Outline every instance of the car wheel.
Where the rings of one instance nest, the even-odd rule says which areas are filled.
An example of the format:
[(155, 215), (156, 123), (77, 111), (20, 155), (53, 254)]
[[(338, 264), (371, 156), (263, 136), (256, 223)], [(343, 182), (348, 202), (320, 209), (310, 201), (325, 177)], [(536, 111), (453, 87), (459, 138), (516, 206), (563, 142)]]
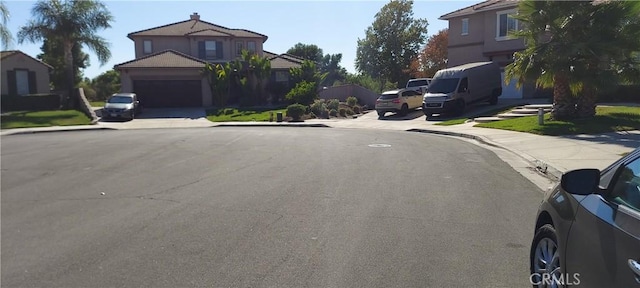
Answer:
[(377, 111), (378, 116), (379, 118), (383, 118), (384, 117), (386, 112), (381, 111)]
[(533, 287), (555, 287), (553, 283), (544, 283), (543, 278), (544, 275), (550, 275), (545, 278), (549, 277), (552, 279), (561, 279), (561, 271), (560, 254), (558, 247), (557, 235), (555, 230), (552, 225), (546, 224), (538, 229), (534, 237), (531, 248), (530, 257), (530, 268)]
[(407, 104), (403, 104), (400, 111), (400, 116), (406, 116), (408, 113), (408, 106)]

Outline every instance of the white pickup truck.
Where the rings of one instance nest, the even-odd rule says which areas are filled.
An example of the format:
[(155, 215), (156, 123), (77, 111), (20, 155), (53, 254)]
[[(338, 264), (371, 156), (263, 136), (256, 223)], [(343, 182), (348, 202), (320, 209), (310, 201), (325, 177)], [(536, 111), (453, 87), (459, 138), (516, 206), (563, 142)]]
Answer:
[(407, 82), (406, 87), (406, 89), (414, 90), (420, 92), (421, 94), (425, 94), (429, 85), (431, 82), (432, 78), (414, 78), (416, 79), (411, 79)]

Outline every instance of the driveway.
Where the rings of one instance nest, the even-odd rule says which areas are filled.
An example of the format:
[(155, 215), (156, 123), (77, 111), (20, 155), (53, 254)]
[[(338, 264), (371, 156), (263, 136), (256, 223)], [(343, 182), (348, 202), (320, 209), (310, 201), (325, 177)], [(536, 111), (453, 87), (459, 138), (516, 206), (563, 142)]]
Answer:
[[(98, 123), (99, 125), (121, 129), (135, 129), (158, 128), (170, 128), (211, 127), (213, 123), (206, 119), (206, 115), (205, 108), (145, 108), (142, 114), (138, 115), (136, 119), (130, 121), (128, 120), (105, 120), (101, 119)], [(101, 115), (98, 110), (96, 111), (99, 117)]]

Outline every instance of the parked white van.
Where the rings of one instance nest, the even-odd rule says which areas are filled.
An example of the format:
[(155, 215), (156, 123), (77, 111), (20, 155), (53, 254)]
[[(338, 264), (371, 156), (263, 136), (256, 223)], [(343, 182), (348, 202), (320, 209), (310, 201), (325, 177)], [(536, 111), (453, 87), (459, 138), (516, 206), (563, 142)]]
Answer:
[(419, 92), (423, 94), (427, 92), (428, 87), (432, 80), (432, 78), (418, 78), (414, 79), (409, 79), (406, 85), (406, 89), (414, 90)]
[(426, 94), (423, 96), (422, 110), (427, 118), (434, 114), (447, 113), (451, 113), (458, 115), (464, 113), (466, 105), (478, 102), (487, 101), (493, 105), (497, 104), (498, 98), (502, 93), (501, 74), (500, 69), (497, 64), (490, 62), (475, 62), (440, 70), (435, 74)]

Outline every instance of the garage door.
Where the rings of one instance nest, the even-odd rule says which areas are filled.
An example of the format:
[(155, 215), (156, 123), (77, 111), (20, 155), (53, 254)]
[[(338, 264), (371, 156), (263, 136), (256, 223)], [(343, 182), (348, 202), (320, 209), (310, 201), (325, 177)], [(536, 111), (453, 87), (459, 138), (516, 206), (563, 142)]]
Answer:
[(507, 84), (504, 83), (504, 72), (502, 72), (501, 75), (502, 84), (503, 88), (502, 95), (500, 98), (522, 98), (522, 87), (518, 88), (516, 88), (516, 84), (517, 80), (513, 79)]
[(138, 96), (141, 103), (144, 107), (154, 108), (173, 107), (202, 107), (202, 94), (201, 81), (197, 80), (136, 80), (133, 84), (134, 91)]

